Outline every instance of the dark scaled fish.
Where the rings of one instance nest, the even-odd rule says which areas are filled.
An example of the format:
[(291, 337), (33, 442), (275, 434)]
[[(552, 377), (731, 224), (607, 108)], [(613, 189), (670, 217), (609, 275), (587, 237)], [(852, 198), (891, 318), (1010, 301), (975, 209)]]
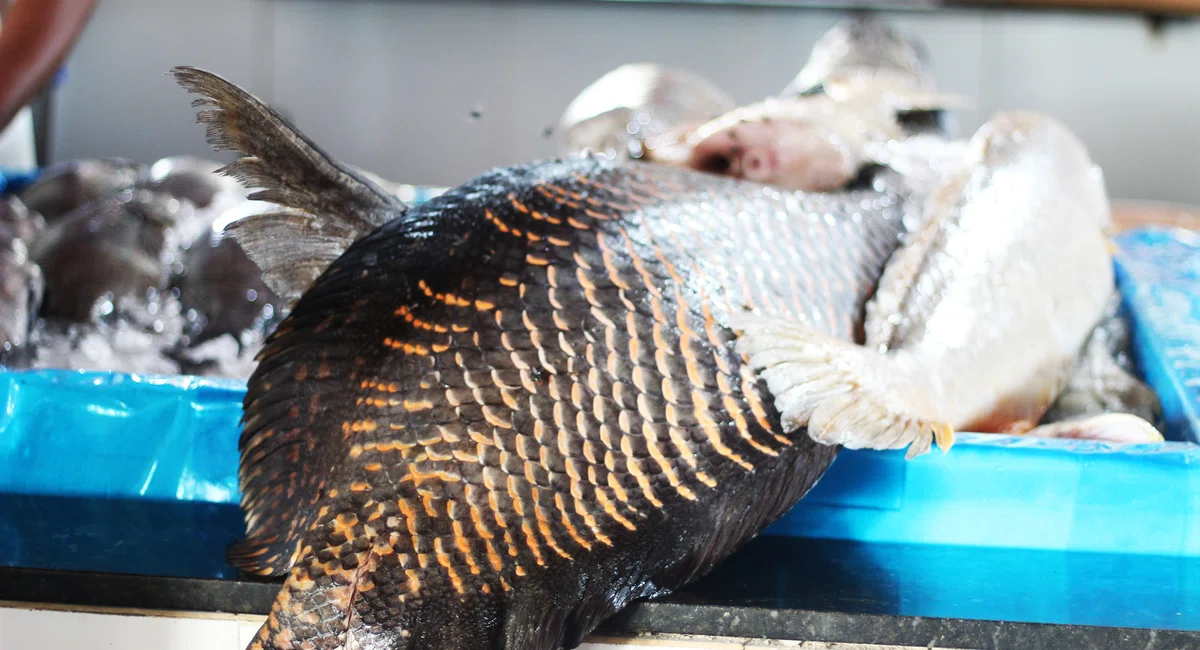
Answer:
[(695, 580), (792, 506), (825, 471), (838, 449), (784, 433), (766, 391), (735, 351), (728, 317), (748, 309), (807, 322), (831, 336), (855, 341), (865, 304), (888, 256), (898, 244), (902, 196), (880, 191), (819, 195), (789, 193), (712, 175), (642, 163), (587, 160), (537, 163), (495, 170), (410, 209), (324, 152), (256, 98), (208, 72), (178, 67), (173, 75), (197, 100), (210, 144), (246, 154), (228, 169), (281, 211), (238, 220), (231, 229), (279, 296), (301, 296), (266, 344), (246, 393), (239, 474), (248, 535), (230, 550), (230, 562), (253, 574), (288, 576), (252, 648), (504, 648), (536, 650), (576, 646), (598, 623), (636, 599), (662, 594)]
[(136, 162), (115, 158), (111, 159), (85, 159), (54, 164), (42, 171), (37, 180), (20, 194), (20, 198), (29, 209), (43, 215), (47, 221), (52, 222), (90, 201), (120, 193), (134, 187), (142, 171), (142, 166)]
[(148, 290), (164, 291), (167, 287), (169, 269), (164, 254), (172, 248), (169, 229), (174, 222), (175, 214), (159, 197), (128, 198), (121, 196), (108, 196), (85, 204), (52, 224), (31, 248), (31, 256), (43, 269), (46, 280), (46, 293), (41, 315), (66, 322), (86, 322), (92, 320), (97, 303), (106, 297), (142, 296)]

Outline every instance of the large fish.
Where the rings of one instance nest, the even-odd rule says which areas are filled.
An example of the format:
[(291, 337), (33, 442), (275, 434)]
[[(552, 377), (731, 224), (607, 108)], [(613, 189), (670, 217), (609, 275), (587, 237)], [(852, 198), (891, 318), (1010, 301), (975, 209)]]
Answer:
[[(912, 241), (890, 261), (867, 313), (865, 346), (856, 346), (798, 324), (756, 316), (745, 317), (739, 348), (768, 383), (788, 431), (804, 427), (813, 439), (854, 448), (909, 448), (909, 457), (928, 452), (935, 438), (944, 450), (952, 444), (954, 431), (1031, 433), (1066, 384), (1073, 367), (1114, 292), (1110, 211), (1103, 177), (1080, 141), (1064, 125), (1049, 117), (1029, 111), (998, 114), (973, 136), (964, 164), (951, 174), (929, 202), (929, 212)], [(1091, 434), (1146, 442), (1163, 439), (1151, 425), (1133, 417), (1132, 433), (1110, 434), (1107, 418)]]
[(829, 466), (837, 451), (797, 432), (786, 436), (767, 393), (733, 349), (730, 315), (747, 309), (799, 320), (838, 340), (854, 341), (866, 302), (901, 231), (898, 194), (880, 190), (811, 196), (653, 164), (588, 159), (539, 163), (496, 170), (411, 209), (326, 154), (255, 97), (207, 72), (179, 67), (173, 75), (197, 100), (210, 144), (246, 154), (227, 169), (280, 210), (248, 217), (229, 226), (278, 296), (296, 304), (265, 346), (246, 394), (239, 474), (248, 536), (229, 551), (231, 563), (254, 574), (288, 576), (252, 648), (507, 648), (531, 650), (576, 646), (598, 623), (636, 599), (662, 594), (696, 579), (792, 506)]

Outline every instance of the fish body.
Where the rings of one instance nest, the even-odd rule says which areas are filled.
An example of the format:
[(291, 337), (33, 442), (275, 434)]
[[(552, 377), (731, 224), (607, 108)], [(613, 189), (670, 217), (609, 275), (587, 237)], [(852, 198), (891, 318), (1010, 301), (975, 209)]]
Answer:
[[(328, 156), (251, 95), (206, 72), (183, 68), (174, 75), (198, 100), (211, 142), (246, 153), (229, 170), (281, 206), (283, 226), (267, 215), (238, 221), (233, 231), (279, 294), (301, 293), (289, 315), (267, 342), (248, 385), (239, 469), (248, 536), (229, 550), (231, 563), (253, 573), (288, 577), (252, 648), (571, 648), (601, 621), (635, 599), (665, 593), (695, 579), (793, 505), (827, 468), (837, 451), (801, 435), (784, 435), (767, 394), (734, 350), (729, 314), (749, 309), (803, 322), (837, 340), (854, 341), (865, 302), (901, 232), (898, 194), (874, 191), (808, 196), (664, 166), (584, 158), (499, 169), (411, 209)], [(265, 227), (320, 236), (310, 251), (279, 247), (254, 233)], [(294, 226), (316, 220), (327, 225), (319, 234)], [(274, 271), (282, 261), (301, 272)]]
[(568, 155), (589, 152), (610, 157), (641, 158), (644, 142), (667, 133), (700, 125), (733, 109), (736, 104), (725, 92), (711, 82), (690, 71), (651, 63), (623, 65), (607, 73), (583, 90), (568, 106), (560, 120), (558, 128), (563, 153)]
[(952, 443), (954, 430), (1023, 433), (1033, 428), (1062, 390), (1075, 361), (1114, 292), (1109, 206), (1101, 172), (1091, 161), (1083, 144), (1060, 122), (1035, 112), (1013, 112), (997, 115), (973, 136), (967, 160), (928, 201), (926, 218), (909, 243), (890, 260), (867, 312), (864, 348), (828, 340), (785, 322), (747, 322), (740, 345), (768, 382), (788, 429), (806, 425), (809, 435), (828, 443), (852, 447), (909, 448), (910, 457), (927, 451), (935, 437), (944, 449)]

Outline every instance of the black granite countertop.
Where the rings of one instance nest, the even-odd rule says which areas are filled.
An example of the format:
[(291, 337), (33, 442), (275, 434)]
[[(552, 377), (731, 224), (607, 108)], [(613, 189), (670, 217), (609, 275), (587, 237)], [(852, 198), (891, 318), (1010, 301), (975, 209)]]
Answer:
[[(597, 632), (608, 636), (665, 633), (951, 648), (1010, 648), (1023, 650), (1200, 648), (1200, 559), (909, 545), (847, 543), (843, 541), (765, 537), (756, 539), (696, 584), (659, 600), (637, 603), (607, 622)], [(266, 614), (279, 582), (238, 576), (223, 563), (223, 549), (241, 530), (237, 507), (211, 504), (79, 499), (0, 494), (0, 601), (63, 606)]]

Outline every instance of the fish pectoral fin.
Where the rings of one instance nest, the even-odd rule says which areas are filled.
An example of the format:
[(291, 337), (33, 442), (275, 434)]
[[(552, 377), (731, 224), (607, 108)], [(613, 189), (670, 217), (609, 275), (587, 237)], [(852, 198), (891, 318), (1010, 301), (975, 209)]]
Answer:
[(810, 437), (823, 444), (838, 445), (853, 449), (909, 449), (906, 457), (910, 459), (928, 452), (935, 440), (944, 452), (953, 445), (955, 430), (948, 422), (926, 415), (930, 410), (928, 392), (921, 389), (925, 382), (903, 360), (843, 341), (830, 338), (799, 325), (777, 319), (744, 316), (736, 319), (733, 328), (740, 332), (737, 348), (764, 381), (773, 396), (784, 427), (791, 432), (806, 425)]
[(1062, 421), (1039, 426), (1023, 434), (1030, 437), (1080, 439), (1101, 441), (1122, 444), (1148, 444), (1162, 442), (1166, 439), (1151, 423), (1136, 415), (1125, 413), (1108, 413), (1102, 415)]

